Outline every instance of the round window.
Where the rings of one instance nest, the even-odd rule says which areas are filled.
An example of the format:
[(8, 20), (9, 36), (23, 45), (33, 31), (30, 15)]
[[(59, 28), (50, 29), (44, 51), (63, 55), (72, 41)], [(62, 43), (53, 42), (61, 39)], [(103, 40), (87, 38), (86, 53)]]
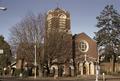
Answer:
[(81, 52), (87, 52), (89, 48), (88, 42), (84, 40), (81, 40), (79, 44), (79, 48)]

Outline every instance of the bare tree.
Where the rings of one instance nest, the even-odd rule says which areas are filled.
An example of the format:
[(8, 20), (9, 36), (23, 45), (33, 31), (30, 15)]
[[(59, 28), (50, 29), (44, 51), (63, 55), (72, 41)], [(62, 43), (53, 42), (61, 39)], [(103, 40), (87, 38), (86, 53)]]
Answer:
[[(36, 43), (37, 47), (37, 62), (39, 66), (39, 70), (41, 66), (43, 61), (42, 62), (43, 56), (42, 58), (43, 54), (43, 48), (44, 32), (44, 16), (41, 14), (40, 14), (37, 16), (36, 16), (33, 14), (28, 14), (22, 21), (18, 23), (14, 26), (12, 27), (10, 31), (11, 31), (10, 39), (10, 43), (12, 47), (14, 52), (16, 53), (17, 57), (17, 59), (22, 59), (28, 63), (33, 63), (34, 59), (34, 46)], [(35, 38), (36, 36), (36, 40), (35, 42)]]
[[(72, 34), (66, 31), (67, 32), (63, 31), (62, 31), (58, 28), (54, 28), (56, 29), (52, 28), (46, 32), (45, 45), (45, 56), (46, 58), (47, 56), (46, 61), (49, 68), (53, 63), (57, 62), (55, 63), (61, 64), (65, 64), (66, 66), (66, 68), (68, 68), (67, 65), (68, 66), (70, 61), (72, 58)], [(66, 70), (66, 74), (68, 75), (67, 71), (68, 72), (70, 72)]]

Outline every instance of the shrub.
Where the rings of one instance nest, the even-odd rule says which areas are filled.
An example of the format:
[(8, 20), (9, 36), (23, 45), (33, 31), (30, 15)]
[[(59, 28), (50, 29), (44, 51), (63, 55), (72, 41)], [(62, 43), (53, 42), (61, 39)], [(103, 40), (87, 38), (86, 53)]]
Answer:
[(14, 74), (12, 75), (17, 76), (21, 75), (19, 74), (23, 72), (22, 71), (21, 69), (15, 69)]

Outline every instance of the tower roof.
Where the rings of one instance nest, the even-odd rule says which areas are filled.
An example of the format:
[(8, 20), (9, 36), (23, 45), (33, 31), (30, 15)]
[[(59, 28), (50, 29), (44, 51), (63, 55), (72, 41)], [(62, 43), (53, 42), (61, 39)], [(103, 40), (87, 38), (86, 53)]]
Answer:
[(57, 13), (55, 12), (63, 13), (67, 13), (69, 12), (64, 9), (62, 9), (58, 7), (57, 8), (50, 10), (49, 10), (47, 14), (52, 13)]
[(55, 11), (60, 11), (67, 12), (65, 10), (61, 9), (58, 7), (53, 10)]

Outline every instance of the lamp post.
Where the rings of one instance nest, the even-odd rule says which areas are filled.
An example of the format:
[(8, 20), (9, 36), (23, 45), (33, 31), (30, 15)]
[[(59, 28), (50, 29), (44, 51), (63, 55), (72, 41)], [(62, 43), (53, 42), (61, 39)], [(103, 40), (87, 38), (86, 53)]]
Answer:
[[(4, 50), (2, 49), (0, 49), (0, 54), (1, 56), (4, 52)], [(0, 64), (0, 69), (2, 67), (3, 68)]]
[(99, 74), (98, 69), (98, 62), (96, 60), (96, 77), (95, 81), (98, 81), (98, 72)]
[(37, 55), (36, 50), (36, 35), (35, 37), (35, 47), (34, 45), (35, 55), (34, 63), (35, 67), (35, 73), (34, 77), (36, 80), (36, 76), (37, 70), (36, 72), (37, 68), (36, 65), (37, 67), (36, 57), (36, 53)]
[(96, 80), (94, 81), (98, 81), (99, 71), (100, 68), (99, 63), (99, 56), (100, 54), (99, 53), (100, 49), (98, 49), (98, 57), (96, 63)]
[(0, 10), (3, 10), (4, 11), (8, 9), (5, 7), (0, 7)]

